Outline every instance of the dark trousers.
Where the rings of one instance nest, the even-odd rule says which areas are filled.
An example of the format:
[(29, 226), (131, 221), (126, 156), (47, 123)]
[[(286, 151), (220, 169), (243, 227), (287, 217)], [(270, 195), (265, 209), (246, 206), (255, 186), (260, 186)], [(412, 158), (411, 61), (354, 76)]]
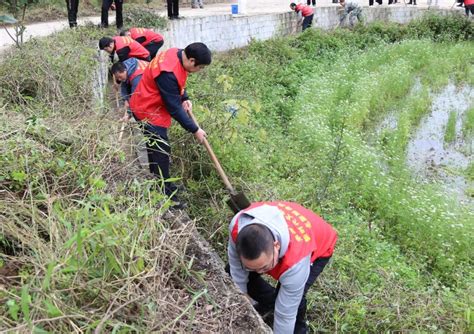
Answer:
[[(166, 180), (170, 178), (170, 159), (171, 149), (167, 134), (167, 129), (162, 127), (145, 124), (144, 127), (144, 134), (147, 141), (146, 145), (147, 149), (149, 164), (149, 170), (157, 177)], [(176, 187), (173, 183), (165, 182), (164, 187), (164, 191), (167, 196), (171, 196), (176, 189)]]
[(159, 49), (163, 46), (164, 42), (165, 41), (161, 41), (159, 42), (151, 42), (147, 45), (144, 47), (149, 51), (150, 55), (150, 59), (153, 59), (156, 55)]
[(101, 17), (101, 26), (104, 27), (108, 27), (108, 12), (110, 7), (113, 2), (115, 3), (116, 11), (116, 27), (120, 30), (123, 26), (123, 18), (122, 14), (123, 6), (123, 0), (102, 0)]
[(311, 3), (314, 7), (316, 4), (316, 0), (307, 0), (307, 5), (309, 6)]
[(79, 0), (66, 0), (68, 16), (69, 26), (72, 28), (77, 26), (77, 14), (78, 10)]
[[(255, 272), (249, 272), (249, 280), (247, 284), (247, 292), (250, 297), (258, 303), (255, 308), (262, 316), (274, 310), (276, 300), (280, 286), (279, 282), (275, 288), (262, 278), (261, 275)], [(307, 309), (306, 293), (321, 273), (329, 261), (330, 257), (326, 258), (319, 258), (314, 261), (310, 268), (310, 273), (304, 288), (304, 293), (301, 301), (299, 305), (295, 324), (294, 333), (302, 334), (307, 333), (308, 329), (306, 323), (306, 307)], [(228, 264), (225, 271), (230, 272)]]
[(311, 27), (314, 15), (313, 13), (312, 15), (304, 17), (302, 25), (302, 31), (303, 31), (308, 28)]
[(469, 6), (465, 6), (465, 12), (466, 16), (469, 16), (469, 12), (472, 14), (470, 15), (474, 15), (474, 5), (467, 5)]
[(167, 4), (168, 16), (169, 18), (178, 17), (179, 15), (179, 0), (167, 0)]

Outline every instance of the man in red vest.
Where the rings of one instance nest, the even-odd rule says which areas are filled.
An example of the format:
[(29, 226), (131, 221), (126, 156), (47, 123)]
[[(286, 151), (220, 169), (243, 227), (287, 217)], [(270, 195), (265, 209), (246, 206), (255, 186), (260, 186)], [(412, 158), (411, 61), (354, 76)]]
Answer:
[(302, 31), (303, 31), (308, 28), (311, 27), (314, 15), (314, 13), (313, 9), (309, 6), (301, 4), (291, 3), (290, 8), (298, 14), (298, 25), (302, 25)]
[(126, 36), (130, 37), (139, 43), (143, 46), (148, 50), (150, 54), (150, 58), (153, 59), (158, 51), (163, 45), (164, 41), (162, 34), (157, 33), (150, 29), (140, 28), (131, 28), (128, 30), (123, 31), (119, 34), (122, 36)]
[[(254, 203), (248, 208), (238, 213), (232, 220), (229, 227), (230, 233), (228, 245), (229, 268), (232, 279), (245, 294), (257, 302), (255, 307), (259, 313), (264, 314), (272, 310), (274, 311), (273, 333), (307, 333), (306, 314), (306, 293), (328, 262), (333, 253), (337, 238), (337, 232), (321, 218), (311, 211), (296, 203), (280, 201)], [(279, 282), (276, 289), (260, 276), (265, 272)]]
[[(149, 64), (148, 62), (134, 58), (130, 58), (123, 62), (117, 62), (111, 66), (111, 72), (113, 76), (116, 83), (120, 84), (121, 94), (122, 99), (126, 108), (129, 109), (129, 102), (130, 98), (136, 89), (140, 81), (144, 71)], [(129, 111), (129, 116), (122, 120), (127, 122), (131, 114)]]
[[(144, 124), (144, 133), (147, 138), (147, 147), (150, 172), (167, 181), (170, 177), (169, 168), (170, 161), (169, 156), (171, 151), (168, 140), (167, 130), (170, 126), (173, 117), (186, 130), (194, 135), (201, 144), (206, 134), (186, 113), (192, 109), (192, 104), (186, 92), (186, 83), (188, 74), (198, 72), (211, 63), (211, 52), (204, 43), (192, 43), (184, 49), (172, 48), (157, 54), (144, 71), (142, 78), (130, 100), (130, 107), (135, 117)], [(176, 186), (170, 182), (165, 182), (165, 193), (176, 203), (174, 207), (179, 208), (183, 206), (176, 197)]]
[(111, 37), (104, 37), (99, 40), (99, 49), (105, 51), (111, 55), (112, 61), (114, 53), (116, 53), (120, 61), (124, 61), (129, 58), (134, 58), (141, 59), (146, 61), (150, 61), (150, 55), (149, 51), (140, 44), (134, 40), (130, 37), (118, 36)]

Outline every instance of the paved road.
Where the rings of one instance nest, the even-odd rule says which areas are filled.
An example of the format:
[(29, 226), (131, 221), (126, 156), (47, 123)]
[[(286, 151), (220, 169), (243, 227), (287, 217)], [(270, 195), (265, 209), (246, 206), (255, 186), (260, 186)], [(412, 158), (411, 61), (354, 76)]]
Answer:
[[(246, 0), (239, 0), (247, 2), (246, 11), (246, 15), (256, 15), (264, 13), (270, 13), (285, 12), (289, 11), (289, 6), (290, 0), (260, 0), (256, 1)], [(24, 36), (25, 41), (32, 37), (46, 36), (60, 30), (67, 28), (68, 24), (66, 20), (33, 24), (27, 26)], [(222, 3), (220, 4), (205, 5), (205, 9), (193, 9), (186, 7), (180, 9), (180, 14), (185, 17), (222, 15), (231, 13), (231, 3)], [(14, 43), (3, 28), (0, 31), (0, 52), (13, 45)], [(455, 0), (418, 0), (419, 7), (427, 7), (428, 1), (438, 2), (439, 6), (443, 8), (450, 8)], [(79, 25), (83, 25), (87, 21), (97, 24), (100, 22), (100, 17), (85, 17), (78, 20)], [(331, 0), (317, 0), (317, 7), (324, 6), (337, 6), (337, 4), (333, 4)], [(350, 0), (367, 6), (368, 0)], [(402, 2), (394, 6), (405, 6), (404, 2), (409, 0), (398, 0)], [(111, 12), (109, 17), (113, 18), (115, 15)], [(385, 7), (388, 0), (383, 0)], [(166, 15), (165, 10), (160, 13)], [(455, 5), (453, 8), (458, 9)]]

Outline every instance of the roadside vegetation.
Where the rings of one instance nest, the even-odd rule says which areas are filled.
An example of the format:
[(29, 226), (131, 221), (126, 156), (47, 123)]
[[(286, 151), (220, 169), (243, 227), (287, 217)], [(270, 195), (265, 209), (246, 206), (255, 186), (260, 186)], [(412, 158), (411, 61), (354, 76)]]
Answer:
[[(378, 23), (350, 31), (340, 29), (329, 33), (311, 29), (298, 36), (251, 43), (249, 47), (218, 55), (209, 68), (190, 79), (188, 91), (194, 102), (195, 113), (232, 181), (253, 200), (295, 200), (317, 212), (337, 228), (340, 237), (334, 259), (309, 294), (309, 316), (314, 332), (472, 332), (473, 326), (473, 211), (445, 196), (435, 184), (417, 184), (404, 164), (408, 139), (430, 107), (430, 92), (441, 88), (451, 80), (460, 85), (474, 85), (474, 23), (459, 16), (429, 16), (405, 26)], [(211, 297), (205, 288), (204, 271), (193, 268), (193, 260), (184, 256), (190, 229), (175, 227), (160, 217), (169, 203), (155, 190), (158, 186), (135, 166), (117, 142), (120, 116), (94, 105), (90, 79), (97, 63), (95, 42), (104, 32), (83, 28), (30, 43), (0, 64), (0, 76), (11, 78), (0, 83), (1, 140), (0, 199), (0, 270), (15, 278), (0, 282), (0, 322), (7, 328), (53, 332), (96, 331), (142, 332), (151, 330), (224, 332), (229, 317), (225, 317), (222, 301)], [(225, 203), (226, 194), (204, 150), (177, 126), (172, 129), (175, 175), (182, 174), (192, 215), (201, 231), (225, 260), (227, 229), (231, 214)], [(397, 122), (395, 127), (377, 132), (377, 125), (391, 113)], [(412, 89), (418, 79), (422, 88)]]

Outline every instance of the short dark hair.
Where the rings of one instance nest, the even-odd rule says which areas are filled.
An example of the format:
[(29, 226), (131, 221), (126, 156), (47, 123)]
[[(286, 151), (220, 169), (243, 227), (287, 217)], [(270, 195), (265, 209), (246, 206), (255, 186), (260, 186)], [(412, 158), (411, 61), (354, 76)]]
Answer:
[(126, 66), (121, 62), (120, 61), (113, 64), (110, 70), (111, 74), (115, 74), (119, 72), (123, 72), (127, 70)]
[(290, 2), (290, 7), (293, 8), (291, 7), (296, 7), (296, 3), (292, 2), (291, 4)]
[(112, 38), (108, 37), (102, 37), (99, 41), (99, 48), (100, 50), (104, 50), (104, 48), (108, 46), (115, 41)]
[(129, 30), (130, 29), (123, 29), (121, 30), (119, 35), (121, 36), (125, 36), (126, 34)]
[(211, 62), (211, 52), (207, 46), (204, 43), (198, 42), (190, 44), (184, 49), (185, 54), (188, 59), (190, 58), (194, 58), (195, 60), (195, 66), (200, 65), (209, 65)]
[(239, 256), (249, 260), (254, 260), (258, 258), (263, 253), (271, 254), (274, 238), (272, 233), (266, 226), (259, 224), (251, 224), (244, 227), (238, 234), (236, 241), (236, 250)]

